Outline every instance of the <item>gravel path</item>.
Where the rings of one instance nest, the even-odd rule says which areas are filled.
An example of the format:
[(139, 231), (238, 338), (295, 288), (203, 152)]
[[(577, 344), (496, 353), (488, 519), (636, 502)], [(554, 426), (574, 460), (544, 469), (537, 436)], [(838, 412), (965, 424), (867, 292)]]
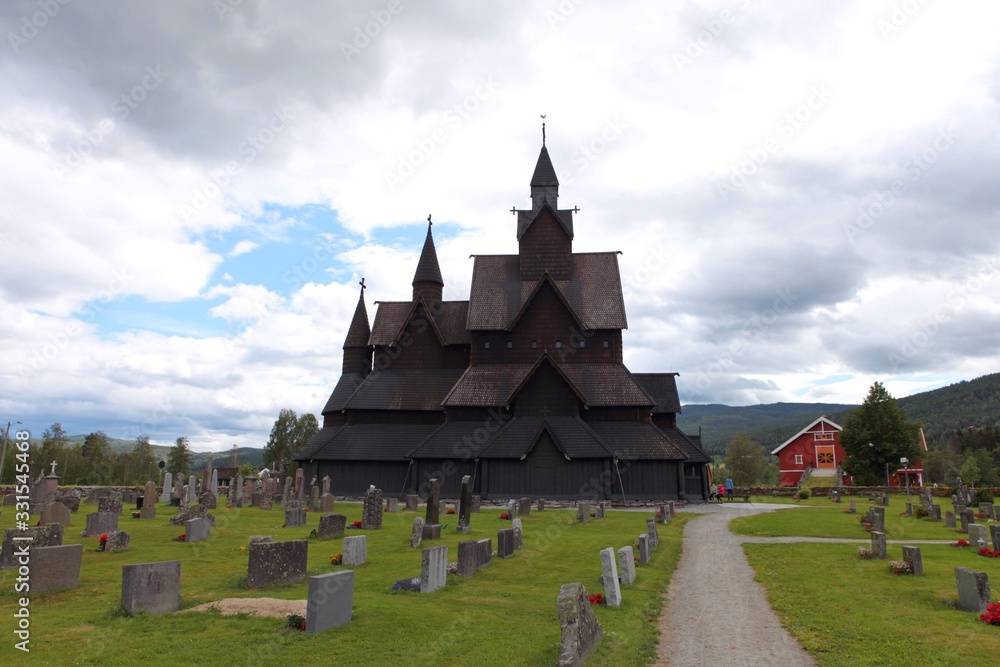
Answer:
[(706, 514), (685, 525), (682, 557), (667, 594), (667, 606), (659, 622), (661, 640), (658, 665), (732, 667), (750, 666), (793, 667), (816, 664), (811, 657), (782, 626), (767, 602), (763, 587), (753, 580), (754, 573), (743, 554), (740, 544), (745, 541), (771, 541), (776, 538), (746, 538), (732, 534), (726, 526), (735, 517), (782, 509), (776, 505), (743, 503), (738, 505), (702, 505), (691, 507), (692, 511)]

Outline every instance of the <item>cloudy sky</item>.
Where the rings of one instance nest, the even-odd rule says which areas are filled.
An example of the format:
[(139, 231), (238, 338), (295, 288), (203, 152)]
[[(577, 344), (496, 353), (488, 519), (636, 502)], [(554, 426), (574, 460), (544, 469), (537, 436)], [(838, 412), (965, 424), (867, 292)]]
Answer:
[(783, 401), (860, 402), (875, 379), (899, 397), (1000, 370), (1000, 258), (997, 254), (1000, 157), (1000, 2), (877, 1), (536, 2), (281, 2), (262, 0), (87, 2), (24, 0), (0, 5), (0, 203), (0, 421), (21, 419), (36, 435), (57, 420), (72, 434), (101, 429), (118, 438), (147, 433), (158, 443), (187, 435), (198, 450), (262, 445), (281, 407), (318, 414), (339, 375), (343, 340), (364, 275), (370, 314), (375, 300), (405, 300), (430, 212), (449, 299), (467, 299), (474, 253), (517, 253), (512, 206), (528, 208), (528, 183), (541, 142), (540, 114), (547, 114), (547, 145), (560, 178), (560, 205), (577, 207), (575, 251), (619, 250), (629, 323), (625, 338), (625, 363), (635, 372), (678, 371), (682, 402), (742, 405)]

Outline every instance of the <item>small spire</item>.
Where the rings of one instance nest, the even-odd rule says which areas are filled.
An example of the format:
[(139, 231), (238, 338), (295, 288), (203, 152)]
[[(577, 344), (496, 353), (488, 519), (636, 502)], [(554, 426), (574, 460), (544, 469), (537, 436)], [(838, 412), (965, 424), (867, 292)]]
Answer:
[(413, 284), (424, 282), (436, 283), (443, 286), (443, 279), (441, 274), (431, 230), (432, 226), (431, 216), (429, 214), (427, 233), (420, 257), (413, 280)]
[(364, 292), (366, 288), (364, 277), (359, 284), (361, 286), (359, 300), (343, 346), (345, 349), (351, 347), (367, 347), (371, 332), (364, 299)]

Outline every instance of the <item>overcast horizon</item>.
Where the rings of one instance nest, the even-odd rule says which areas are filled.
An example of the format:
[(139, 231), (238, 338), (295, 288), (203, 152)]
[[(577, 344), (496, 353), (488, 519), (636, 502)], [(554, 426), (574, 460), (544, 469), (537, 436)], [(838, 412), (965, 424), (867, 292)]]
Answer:
[(36, 438), (55, 421), (73, 435), (100, 429), (119, 439), (145, 434), (160, 445), (186, 435), (196, 451), (263, 446), (282, 407), (319, 415), (340, 374), (341, 348), (364, 276), (370, 320), (379, 301), (406, 300), (430, 213), (448, 300), (468, 299), (473, 254), (517, 253), (513, 207), (526, 208), (545, 115), (547, 148), (560, 180), (560, 207), (576, 207), (574, 252), (618, 251), (629, 326), (624, 335), (625, 364), (633, 372), (677, 372), (682, 404), (860, 403), (875, 380), (899, 398), (1000, 370), (1000, 290), (997, 230), (1000, 129), (1000, 4), (993, 2), (704, 2), (599, 4), (568, 0), (495, 4), (384, 2), (73, 2), (16, 0), (1, 6), (0, 84), (6, 92), (1, 118), (0, 261), (0, 428), (20, 419)]

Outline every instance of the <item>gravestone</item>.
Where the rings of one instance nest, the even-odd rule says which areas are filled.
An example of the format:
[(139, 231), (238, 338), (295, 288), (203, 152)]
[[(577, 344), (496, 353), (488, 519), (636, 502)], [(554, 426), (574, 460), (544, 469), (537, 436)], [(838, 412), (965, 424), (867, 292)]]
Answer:
[(872, 530), (874, 531), (885, 532), (885, 511), (884, 507), (871, 507), (872, 517)]
[(956, 516), (954, 512), (950, 511), (946, 511), (944, 519), (944, 528), (956, 528)]
[(677, 513), (675, 501), (668, 501), (668, 503), (667, 504), (670, 510), (670, 517), (673, 518)]
[(126, 565), (122, 566), (122, 588), (121, 603), (124, 610), (129, 614), (143, 612), (156, 615), (179, 610), (180, 605), (180, 574), (181, 564), (179, 560), (171, 561)]
[(414, 518), (410, 541), (410, 548), (416, 548), (421, 546), (423, 537), (424, 521), (422, 517), (418, 516)]
[(557, 667), (580, 667), (585, 664), (591, 652), (602, 641), (603, 631), (596, 618), (586, 590), (581, 582), (562, 585), (557, 600), (561, 639)]
[(517, 550), (523, 548), (523, 528), (521, 518), (515, 518), (512, 522), (511, 530), (513, 531), (514, 539), (514, 549)]
[(669, 523), (671, 516), (671, 512), (669, 506), (664, 504), (659, 507), (659, 517), (660, 523), (665, 524)]
[(325, 475), (321, 481), (322, 485), (322, 494), (327, 494), (331, 493), (331, 483), (332, 481), (329, 475)]
[(933, 521), (941, 521), (942, 518), (940, 505), (936, 504), (931, 504), (929, 508), (929, 519)]
[(445, 586), (447, 574), (447, 546), (442, 545), (423, 549), (421, 563), (420, 593), (429, 593)]
[(383, 495), (381, 490), (371, 486), (365, 495), (362, 519), (362, 528), (369, 530), (377, 530), (382, 528), (383, 518)]
[(507, 511), (508, 519), (513, 519), (516, 515), (517, 507), (517, 503), (512, 499), (510, 499), (507, 504)]
[(439, 524), (440, 502), (440, 482), (436, 477), (429, 480), (428, 497), (425, 518), (425, 526), (429, 526)]
[(113, 512), (100, 512), (88, 514), (86, 517), (86, 523), (85, 536), (92, 537), (118, 530), (118, 514)]
[(427, 525), (425, 524), (422, 529), (422, 539), (428, 541), (441, 539), (441, 524)]
[(200, 505), (194, 505), (177, 514), (169, 519), (169, 524), (177, 526), (185, 526), (188, 520), (195, 518), (203, 518), (209, 521), (211, 525), (215, 526), (217, 522), (216, 518), (204, 507)]
[(417, 511), (419, 506), (419, 496), (414, 494), (410, 494), (406, 496), (405, 509), (407, 511)]
[(320, 511), (325, 513), (329, 513), (333, 511), (335, 503), (335, 499), (333, 495), (329, 493), (326, 493), (320, 496)]
[(607, 502), (603, 501), (597, 504), (596, 513), (596, 519), (606, 519), (606, 512)]
[(1000, 524), (993, 524), (989, 526), (990, 536), (992, 544), (992, 549), (995, 551), (1000, 551)]
[(316, 633), (345, 625), (350, 622), (352, 615), (354, 580), (354, 571), (346, 570), (313, 576), (309, 578), (306, 613), (306, 632)]
[(172, 496), (173, 477), (171, 472), (167, 472), (164, 477), (162, 491), (160, 498), (160, 502), (164, 504), (169, 504)]
[(40, 517), (40, 524), (45, 525), (51, 523), (58, 523), (63, 526), (70, 525), (71, 513), (68, 507), (60, 502), (54, 502), (48, 504), (42, 509)]
[(478, 541), (473, 540), (459, 542), (458, 547), (457, 574), (463, 577), (470, 577), (474, 575), (479, 567), (479, 554), (480, 550)]
[(195, 475), (190, 475), (188, 485), (188, 496), (187, 501), (189, 505), (193, 504), (197, 502), (198, 492), (198, 486), (197, 481)]
[(294, 540), (293, 541), (267, 542), (249, 544), (249, 556), (247, 585), (250, 589), (287, 583), (296, 583), (306, 578), (308, 551), (308, 540)]
[(851, 514), (856, 514), (857, 509), (856, 508), (856, 501), (853, 497), (851, 500), (849, 512)]
[(306, 525), (306, 513), (305, 509), (300, 508), (296, 509), (285, 509), (285, 527), (298, 527)]
[(234, 496), (232, 500), (238, 500), (242, 502), (244, 498), (244, 493), (245, 479), (241, 473), (237, 473), (235, 480), (236, 487)]
[(481, 496), (477, 494), (471, 495), (471, 513), (479, 513), (481, 510)]
[(108, 512), (113, 513), (117, 516), (121, 515), (123, 511), (122, 503), (122, 499), (118, 494), (108, 497), (103, 497), (98, 499), (98, 512)]
[(399, 499), (394, 497), (386, 498), (386, 510), (389, 512), (399, 512)]
[(154, 507), (158, 499), (157, 484), (152, 481), (147, 481), (144, 487), (143, 496), (143, 507)]
[(218, 469), (213, 468), (211, 474), (211, 479), (209, 489), (210, 492), (217, 498), (219, 494), (218, 479)]
[(343, 539), (342, 550), (343, 555), (342, 564), (346, 566), (356, 566), (365, 564), (367, 559), (367, 535), (346, 537)]
[(873, 553), (873, 557), (877, 559), (884, 559), (887, 557), (886, 544), (886, 537), (885, 533), (878, 531), (871, 531), (871, 549)]
[(477, 543), (479, 550), (478, 565), (479, 569), (487, 567), (491, 564), (493, 555), (492, 544), (492, 539), (481, 539)]
[(646, 522), (647, 526), (647, 534), (650, 542), (649, 546), (652, 551), (658, 550), (658, 531), (655, 520), (651, 518), (647, 518)]
[(997, 518), (995, 512), (993, 503), (987, 503), (979, 503), (979, 513), (987, 516), (990, 520), (994, 520)]
[(634, 552), (632, 546), (628, 546), (618, 549), (618, 563), (622, 585), (629, 586), (634, 584), (636, 577)]
[(588, 502), (582, 501), (577, 503), (578, 507), (577, 518), (578, 523), (583, 524), (590, 522), (590, 503)]
[(907, 516), (913, 516), (913, 512), (912, 503), (905, 503), (904, 515)]
[(61, 546), (63, 537), (63, 527), (57, 523), (51, 523), (40, 526), (36, 526), (23, 529), (5, 529), (2, 547), (0, 551), (0, 570), (18, 566), (18, 557), (24, 554), (24, 549), (33, 550), (40, 547)]
[(127, 550), (129, 548), (130, 538), (130, 533), (123, 531), (112, 531), (112, 532), (106, 534), (108, 535), (104, 550), (106, 552), (115, 552)]
[(301, 502), (305, 501), (305, 490), (304, 469), (298, 468), (295, 473), (294, 499)]
[(537, 511), (540, 512), (545, 511), (546, 501), (543, 499), (539, 499), (536, 504)]
[(37, 595), (58, 590), (78, 588), (83, 549), (83, 544), (40, 547), (32, 546), (30, 550), (28, 583), (30, 594)]
[(273, 536), (269, 535), (252, 535), (248, 537), (248, 546), (253, 544), (260, 543), (269, 543), (273, 542)]
[(968, 528), (970, 524), (975, 524), (974, 510), (968, 509), (964, 509), (959, 516), (961, 523), (960, 533), (968, 533)]
[(604, 588), (604, 595), (607, 607), (619, 607), (621, 604), (621, 595), (614, 548), (608, 547), (600, 551), (601, 564), (602, 568), (602, 580)]
[(148, 520), (149, 519), (156, 519), (156, 506), (145, 506), (140, 509), (140, 519)]
[(519, 502), (518, 511), (518, 516), (529, 516), (531, 509), (531, 499), (527, 497), (522, 497)]
[(320, 512), (320, 492), (319, 487), (313, 486), (310, 491), (309, 510), (311, 512)]
[(963, 567), (955, 567), (956, 584), (958, 589), (958, 606), (960, 610), (980, 613), (985, 612), (987, 607), (990, 603), (990, 592), (987, 573), (976, 572), (969, 568)]
[(472, 498), (471, 489), (471, 477), (465, 474), (462, 479), (458, 525), (457, 532), (470, 532), (471, 528), (471, 502)]
[(990, 542), (988, 538), (988, 533), (987, 526), (983, 524), (970, 524), (968, 527), (968, 540), (971, 546), (977, 549), (990, 546)]
[(286, 504), (293, 499), (293, 487), (292, 489), (293, 479), (290, 477), (285, 477), (283, 490), (281, 500), (282, 505)]
[(650, 559), (650, 551), (648, 534), (640, 534), (638, 539), (639, 561), (641, 563), (648, 563)]
[(207, 519), (201, 518), (194, 518), (187, 521), (185, 525), (185, 542), (192, 543), (207, 540), (209, 536), (211, 525)]
[(335, 514), (327, 514), (320, 517), (317, 532), (318, 538), (326, 538), (343, 537), (345, 532), (347, 516)]
[(210, 491), (206, 491), (199, 496), (198, 501), (203, 507), (209, 510), (217, 508), (217, 496)]
[(508, 558), (513, 556), (514, 552), (514, 530), (509, 528), (507, 529), (502, 529), (498, 531), (497, 543), (498, 547), (497, 550), (499, 558)]
[(902, 548), (903, 558), (904, 562), (909, 563), (913, 574), (919, 576), (924, 574), (922, 566), (922, 557), (920, 548), (913, 546), (903, 546)]

